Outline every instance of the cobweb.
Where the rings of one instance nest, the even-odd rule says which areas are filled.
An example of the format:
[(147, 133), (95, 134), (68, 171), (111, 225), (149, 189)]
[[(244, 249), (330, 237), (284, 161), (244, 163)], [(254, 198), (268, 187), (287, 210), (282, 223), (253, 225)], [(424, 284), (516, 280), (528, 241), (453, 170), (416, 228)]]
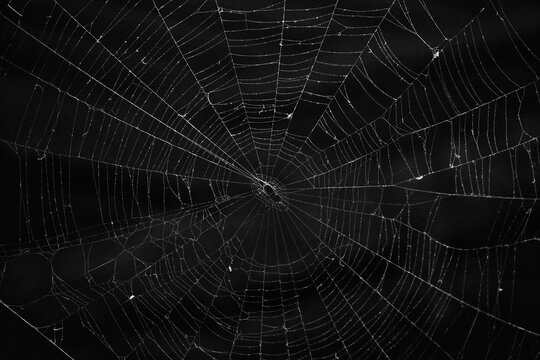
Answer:
[(539, 230), (540, 124), (539, 4), (515, 1), (338, 0), (166, 1), (12, 0), (0, 7), (0, 71), (2, 162), (2, 223), (0, 301), (70, 358), (153, 359), (536, 359), (540, 350)]

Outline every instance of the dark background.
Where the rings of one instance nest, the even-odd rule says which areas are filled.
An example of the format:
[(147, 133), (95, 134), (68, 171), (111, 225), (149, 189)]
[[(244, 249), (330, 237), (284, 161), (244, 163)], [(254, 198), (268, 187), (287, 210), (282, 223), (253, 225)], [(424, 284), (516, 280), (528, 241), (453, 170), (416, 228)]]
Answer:
[[(296, 342), (294, 358), (348, 358), (383, 358), (362, 321), (378, 334), (390, 358), (446, 358), (533, 359), (538, 356), (540, 327), (538, 269), (540, 219), (538, 205), (540, 111), (537, 82), (540, 73), (539, 4), (534, 1), (435, 1), (426, 3), (430, 18), (420, 1), (398, 1), (380, 25), (384, 11), (339, 20), (366, 30), (347, 30), (335, 21), (327, 27), (334, 2), (287, 1), (288, 21), (308, 16), (294, 10), (310, 8), (321, 20), (305, 20), (310, 27), (276, 33), (259, 24), (278, 22), (283, 13), (279, 2), (234, 1), (171, 3), (136, 2), (30, 1), (12, 1), (0, 7), (0, 149), (2, 218), (0, 291), (2, 330), (0, 354), (1, 359), (66, 358), (64, 354), (18, 317), (26, 319), (76, 359), (113, 358), (130, 354), (131, 342), (148, 333), (143, 319), (157, 323), (154, 329), (181, 334), (170, 343), (191, 341), (212, 350), (217, 358), (225, 358), (234, 337), (215, 318), (224, 313), (238, 325), (246, 344), (258, 344), (259, 323), (280, 328), (282, 324), (259, 309), (290, 309), (289, 336)], [(278, 56), (310, 50), (306, 43), (279, 47), (280, 38), (326, 39), (303, 59), (310, 66), (290, 65), (304, 80), (250, 83), (251, 79), (285, 77), (287, 60)], [(262, 353), (284, 357), (286, 336), (278, 331), (262, 335)], [(404, 67), (383, 66), (384, 50), (370, 35), (377, 29)], [(387, 8), (391, 1), (339, 1), (339, 7), (361, 10)], [(110, 348), (81, 323), (81, 314), (93, 316)], [(284, 203), (278, 204), (261, 192), (261, 181), (272, 181)], [(404, 321), (375, 296), (379, 292), (415, 321)], [(167, 354), (181, 354), (161, 335), (153, 335)], [(147, 344), (140, 357), (164, 356), (155, 345)], [(185, 358), (210, 358), (193, 346)], [(322, 339), (324, 346), (308, 350), (307, 340)], [(270, 37), (261, 44), (249, 43), (251, 34)], [(232, 359), (259, 358), (235, 349)], [(416, 280), (392, 264), (398, 264), (428, 282)], [(222, 277), (229, 291), (214, 297)], [(171, 285), (177, 282), (194, 286), (185, 293)], [(409, 19), (416, 33), (398, 27)], [(243, 309), (236, 308), (237, 299), (249, 298)], [(391, 218), (408, 225), (393, 228)], [(347, 335), (347, 352), (341, 343), (342, 333)], [(122, 66), (103, 49), (112, 49)], [(196, 52), (214, 42), (211, 52)], [(431, 335), (426, 339), (417, 332), (418, 327)], [(127, 299), (136, 294), (137, 307)], [(330, 322), (337, 317), (338, 332)], [(353, 66), (360, 57), (364, 67)], [(303, 85), (292, 93), (287, 88)], [(404, 96), (395, 106), (392, 99)]]

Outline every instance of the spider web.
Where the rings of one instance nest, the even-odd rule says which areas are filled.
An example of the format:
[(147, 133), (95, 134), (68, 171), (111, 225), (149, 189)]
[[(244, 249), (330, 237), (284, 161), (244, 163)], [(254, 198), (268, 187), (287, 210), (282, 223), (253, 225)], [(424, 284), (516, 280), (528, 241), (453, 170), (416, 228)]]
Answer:
[(54, 1), (12, 0), (0, 7), (0, 76), (4, 219), (0, 256), (0, 301), (70, 358), (185, 359), (536, 359), (540, 351), (538, 267), (540, 218), (538, 212), (540, 164), (540, 114), (538, 26), (539, 6), (533, 2), (467, 1), (458, 5), (420, 0), (256, 1), (209, 0), (165, 1)]

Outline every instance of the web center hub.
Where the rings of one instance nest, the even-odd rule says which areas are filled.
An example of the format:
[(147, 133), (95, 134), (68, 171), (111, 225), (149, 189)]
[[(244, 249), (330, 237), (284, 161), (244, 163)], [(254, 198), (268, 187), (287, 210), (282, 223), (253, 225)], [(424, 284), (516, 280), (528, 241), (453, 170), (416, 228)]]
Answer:
[(283, 210), (287, 209), (287, 203), (286, 198), (284, 195), (284, 189), (282, 185), (275, 179), (271, 178), (261, 175), (257, 175), (257, 179), (252, 184), (252, 190), (258, 198), (268, 206), (279, 210)]

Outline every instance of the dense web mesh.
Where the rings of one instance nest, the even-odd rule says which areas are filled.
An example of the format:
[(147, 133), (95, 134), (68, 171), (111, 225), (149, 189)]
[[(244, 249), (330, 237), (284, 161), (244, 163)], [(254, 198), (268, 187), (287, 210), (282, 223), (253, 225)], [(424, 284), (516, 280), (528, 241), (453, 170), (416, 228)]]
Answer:
[(0, 301), (70, 358), (177, 359), (536, 359), (540, 350), (539, 195), (540, 159), (539, 28), (540, 6), (535, 2), (504, 1), (346, 0), (207, 0), (93, 0), (12, 0), (0, 6), (0, 68), (3, 228), (0, 250)]

